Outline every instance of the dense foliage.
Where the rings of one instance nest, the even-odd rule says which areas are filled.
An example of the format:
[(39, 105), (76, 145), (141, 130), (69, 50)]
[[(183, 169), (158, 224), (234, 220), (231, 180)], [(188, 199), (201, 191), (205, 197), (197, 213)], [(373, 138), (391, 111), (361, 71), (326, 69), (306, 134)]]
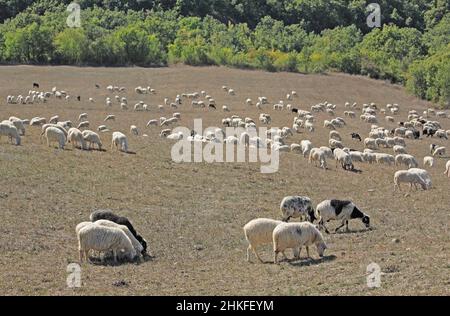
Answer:
[(418, 96), (448, 106), (450, 101), (450, 53), (450, 0), (377, 0), (381, 7), (382, 28), (369, 29), (366, 23), (366, 5), (373, 1), (359, 0), (131, 0), (78, 0), (81, 10), (81, 28), (69, 28), (65, 22), (69, 14), (65, 8), (73, 1), (41, 0), (0, 0), (0, 63), (64, 64), (85, 65), (126, 65), (159, 66), (180, 62), (192, 65), (226, 65), (235, 67), (264, 69), (270, 71), (295, 71), (304, 73), (334, 71), (368, 75), (372, 77), (405, 84), (410, 91)]

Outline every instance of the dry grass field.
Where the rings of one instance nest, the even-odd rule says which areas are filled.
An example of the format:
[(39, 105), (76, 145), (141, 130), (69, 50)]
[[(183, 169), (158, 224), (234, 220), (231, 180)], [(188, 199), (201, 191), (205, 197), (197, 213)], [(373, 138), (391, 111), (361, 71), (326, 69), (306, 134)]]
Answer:
[[(193, 118), (203, 118), (203, 126), (221, 126), (221, 119), (232, 114), (258, 119), (259, 110), (245, 105), (245, 99), (266, 95), (271, 103), (282, 99), (293, 89), (300, 96), (291, 103), (302, 110), (326, 100), (338, 105), (337, 115), (343, 116), (345, 102), (388, 104), (399, 103), (401, 111), (396, 120), (405, 120), (410, 109), (424, 110), (428, 104), (408, 95), (403, 88), (357, 76), (339, 74), (309, 75), (248, 71), (211, 67), (192, 68), (185, 66), (156, 69), (130, 68), (88, 68), (13, 66), (0, 68), (0, 120), (13, 116), (30, 119), (35, 116), (50, 117), (57, 114), (61, 119), (76, 122), (80, 113), (88, 112), (92, 130), (102, 124), (107, 114), (116, 114), (117, 120), (106, 124), (114, 131), (123, 131), (128, 135), (133, 155), (110, 151), (111, 133), (100, 134), (107, 152), (72, 150), (70, 144), (63, 152), (39, 142), (40, 127), (28, 127), (21, 146), (12, 146), (4, 136), (0, 141), (0, 294), (5, 295), (413, 295), (450, 295), (450, 180), (443, 175), (446, 159), (438, 159), (436, 166), (430, 170), (433, 182), (433, 190), (413, 192), (410, 196), (392, 193), (394, 172), (404, 167), (356, 164), (362, 173), (346, 172), (329, 161), (329, 170), (325, 171), (310, 165), (300, 154), (282, 153), (279, 173), (261, 174), (258, 163), (173, 163), (170, 154), (172, 142), (159, 137), (160, 127), (145, 128), (147, 120), (172, 115), (173, 110), (166, 108), (161, 114), (156, 107), (166, 97), (173, 99), (177, 94), (205, 90), (217, 100), (218, 110), (193, 109), (187, 101), (176, 111), (182, 114), (181, 126), (193, 127)], [(245, 259), (247, 246), (242, 228), (249, 220), (259, 217), (280, 218), (279, 203), (287, 195), (308, 195), (315, 205), (325, 199), (335, 198), (350, 199), (370, 215), (373, 229), (368, 231), (358, 219), (350, 222), (350, 232), (324, 235), (329, 247), (320, 261), (314, 246), (311, 252), (313, 260), (305, 258), (273, 265), (271, 246), (259, 251), (267, 264), (247, 263)], [(110, 266), (82, 263), (82, 287), (74, 289), (66, 287), (67, 264), (78, 261), (77, 241), (74, 230), (76, 223), (87, 220), (91, 210), (107, 207), (131, 219), (139, 233), (147, 239), (153, 259), (141, 263)], [(54, 86), (82, 97), (82, 102), (51, 99), (47, 104), (21, 105), (6, 105), (6, 95), (26, 94), (37, 81), (46, 92)], [(104, 88), (110, 84), (127, 87), (126, 96), (131, 107), (141, 99), (153, 107), (147, 112), (121, 111), (116, 101), (112, 109), (105, 109), (105, 97), (115, 97)], [(350, 138), (353, 131), (366, 137), (371, 126), (356, 119), (347, 119), (348, 126), (340, 130), (345, 146), (363, 150), (363, 144)], [(288, 144), (309, 138), (316, 146), (328, 145), (328, 130), (322, 129), (322, 121), (330, 116), (323, 113), (317, 115), (316, 132), (296, 134), (288, 139)], [(447, 140), (421, 139), (407, 142), (409, 152), (417, 157), (421, 165), (431, 142), (450, 147)], [(381, 288), (369, 289), (366, 284), (366, 266), (374, 261), (382, 268)], [(274, 127), (292, 126), (293, 114), (285, 110), (276, 112), (268, 106), (263, 111), (271, 114)], [(157, 95), (137, 95), (133, 88), (139, 85), (155, 87)], [(128, 129), (133, 124), (150, 137), (132, 137)], [(229, 96), (221, 89), (224, 84), (236, 90), (236, 96)], [(383, 115), (379, 114), (380, 124), (393, 129), (395, 124), (385, 124)], [(440, 119), (446, 130), (450, 129), (450, 119)], [(230, 114), (220, 111), (222, 104), (230, 106)], [(92, 96), (96, 103), (86, 102)], [(392, 148), (380, 151), (392, 153)]]

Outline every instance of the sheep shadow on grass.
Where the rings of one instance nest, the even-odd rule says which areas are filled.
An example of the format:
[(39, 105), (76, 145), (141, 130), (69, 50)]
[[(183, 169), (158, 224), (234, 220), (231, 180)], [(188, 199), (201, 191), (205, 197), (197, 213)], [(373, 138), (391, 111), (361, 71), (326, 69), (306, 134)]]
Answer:
[(364, 228), (355, 230), (351, 230), (347, 231), (344, 229), (345, 230), (340, 230), (336, 232), (331, 233), (330, 235), (334, 234), (343, 235), (348, 235), (362, 233), (369, 232), (374, 230), (376, 229), (372, 227), (370, 228)]
[(292, 266), (299, 267), (315, 265), (327, 262), (333, 261), (338, 258), (334, 255), (328, 255), (317, 259), (313, 258), (309, 258), (297, 259), (295, 258), (282, 261), (282, 262), (286, 262), (290, 265)]
[(97, 257), (89, 256), (89, 263), (94, 265), (101, 266), (119, 266), (127, 264), (132, 264), (139, 265), (153, 260), (155, 258), (152, 256), (147, 254), (142, 258), (136, 258), (132, 260), (129, 260), (125, 258), (121, 258), (119, 257), (115, 263), (114, 259), (112, 255), (106, 255), (102, 257)]

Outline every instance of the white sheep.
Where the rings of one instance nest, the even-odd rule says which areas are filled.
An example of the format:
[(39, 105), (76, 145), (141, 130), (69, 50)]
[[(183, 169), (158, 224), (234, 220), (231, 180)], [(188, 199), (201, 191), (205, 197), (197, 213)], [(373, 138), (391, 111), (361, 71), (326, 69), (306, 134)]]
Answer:
[(130, 128), (130, 133), (136, 136), (140, 135), (139, 134), (139, 131), (137, 127), (135, 125), (131, 125)]
[(258, 218), (250, 221), (243, 227), (244, 231), (245, 237), (248, 243), (247, 254), (247, 261), (250, 262), (250, 251), (252, 251), (260, 262), (264, 262), (257, 253), (257, 247), (263, 245), (272, 243), (273, 237), (272, 238), (274, 228), (278, 225), (282, 223), (282, 221), (264, 218)]
[(309, 163), (312, 163), (313, 160), (316, 167), (317, 167), (317, 160), (320, 164), (320, 168), (327, 169), (326, 159), (326, 155), (324, 151), (323, 151), (319, 148), (312, 148), (309, 155)]
[(90, 149), (88, 150), (92, 149), (94, 144), (96, 144), (98, 148), (98, 150), (102, 150), (102, 143), (98, 134), (94, 132), (89, 130), (86, 130), (82, 132), (82, 133), (84, 140), (89, 144), (88, 148)]
[(80, 122), (77, 128), (79, 129), (84, 128), (89, 128), (90, 124), (89, 121), (82, 121), (84, 122)]
[(398, 145), (394, 145), (396, 146), (393, 146), (393, 150), (395, 154), (407, 154), (407, 153), (406, 149), (402, 146)]
[(375, 155), (376, 163), (381, 164), (387, 164), (390, 166), (391, 164), (395, 164), (395, 157), (392, 155), (387, 154), (383, 153), (375, 153)]
[(102, 226), (109, 227), (115, 227), (121, 229), (127, 236), (130, 240), (133, 246), (137, 253), (137, 255), (140, 255), (144, 249), (142, 245), (131, 232), (128, 228), (127, 226), (118, 224), (109, 220), (104, 219), (100, 219), (95, 221), (95, 224)]
[(330, 139), (334, 139), (338, 141), (342, 141), (342, 140), (341, 136), (338, 131), (332, 130), (331, 132), (330, 130), (329, 137)]
[(305, 245), (308, 257), (310, 257), (309, 250), (309, 245), (316, 245), (319, 256), (323, 257), (324, 252), (327, 247), (322, 235), (315, 225), (308, 222), (295, 223), (282, 223), (275, 227), (273, 231), (273, 240), (274, 262), (276, 265), (278, 262), (278, 253), (282, 253), (285, 258), (286, 258), (284, 251), (289, 248), (294, 249), (294, 255), (297, 260), (300, 256), (301, 248)]
[(80, 121), (80, 122), (84, 120), (87, 120), (88, 118), (88, 114), (86, 113), (81, 113), (79, 116), (78, 121)]
[(115, 122), (115, 115), (107, 115), (107, 116), (104, 120), (105, 122), (110, 120), (114, 120)]
[(434, 158), (430, 156), (425, 156), (423, 160), (423, 165), (426, 166), (433, 167), (434, 165)]
[(336, 161), (336, 168), (337, 168), (339, 162), (341, 164), (342, 168), (344, 168), (346, 170), (354, 170), (353, 162), (351, 156), (340, 148), (336, 148), (333, 153), (334, 157), (334, 158)]
[(30, 126), (42, 126), (40, 125), (46, 124), (47, 120), (44, 118), (39, 117), (35, 117), (30, 120)]
[(444, 175), (448, 175), (446, 176), (450, 178), (450, 159), (448, 162), (447, 160), (446, 167), (446, 172), (445, 170)]
[(364, 140), (364, 144), (365, 148), (374, 149), (376, 149), (378, 147), (376, 141), (376, 139), (370, 138), (365, 138)]
[(66, 141), (66, 136), (62, 130), (58, 128), (53, 126), (49, 126), (49, 127), (45, 129), (45, 135), (47, 142), (47, 144), (50, 148), (50, 144), (53, 142), (57, 142), (60, 149), (64, 149), (64, 148)]
[(427, 190), (432, 187), (431, 186), (431, 181), (429, 177), (424, 177), (423, 174), (414, 170), (408, 169), (410, 170), (403, 170), (397, 171), (394, 175), (394, 194), (397, 189), (401, 192), (400, 185), (402, 183), (409, 183), (411, 192), (413, 185), (419, 184), (422, 188), (422, 189)]
[(25, 129), (23, 120), (20, 119), (16, 117), (13, 116), (9, 118), (9, 121), (13, 123), (13, 124), (17, 129), (18, 130), (20, 135), (23, 136), (25, 135)]
[(310, 152), (313, 147), (311, 141), (307, 140), (302, 140), (300, 143), (302, 153), (305, 158), (309, 155)]
[(149, 120), (146, 126), (148, 127), (153, 125), (154, 126), (158, 126), (159, 124), (158, 120), (152, 119), (153, 120)]
[(120, 150), (124, 152), (128, 152), (128, 141), (127, 136), (120, 132), (114, 132), (112, 135), (112, 139), (111, 150), (115, 147)]
[(434, 157), (439, 156), (444, 156), (446, 152), (446, 148), (444, 147), (437, 147), (433, 152), (433, 154), (432, 154)]
[(51, 117), (48, 122), (51, 124), (55, 124), (59, 121), (59, 117), (60, 116), (56, 115), (52, 117)]
[(82, 133), (79, 129), (75, 128), (71, 128), (70, 130), (69, 128), (67, 139), (69, 143), (71, 143), (73, 148), (75, 148), (76, 144), (79, 144), (80, 148), (84, 150), (86, 149), (86, 143), (83, 137)]
[(341, 144), (343, 143), (334, 139), (329, 139), (329, 147), (333, 149), (340, 148), (344, 148), (343, 144)]
[(125, 251), (125, 255), (131, 260), (137, 255), (135, 248), (133, 246), (131, 241), (122, 229), (114, 227), (101, 226), (94, 223), (81, 228), (78, 232), (77, 236), (80, 262), (83, 262), (83, 257), (88, 261), (88, 253), (90, 249), (102, 252), (113, 251), (114, 262), (117, 262), (117, 254), (123, 250)]
[(19, 132), (12, 122), (8, 121), (2, 121), (0, 124), (0, 139), (2, 135), (3, 136), (6, 136), (10, 138), (12, 142), (13, 137), (14, 138), (17, 146), (21, 144), (21, 138), (19, 134)]

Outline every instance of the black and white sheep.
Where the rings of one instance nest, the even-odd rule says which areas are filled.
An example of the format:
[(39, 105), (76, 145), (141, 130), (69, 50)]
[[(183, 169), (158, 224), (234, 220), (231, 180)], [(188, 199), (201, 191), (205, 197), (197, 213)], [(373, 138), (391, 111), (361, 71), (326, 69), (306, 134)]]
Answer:
[(349, 230), (348, 225), (348, 220), (359, 218), (365, 225), (368, 229), (370, 226), (370, 217), (362, 212), (357, 207), (352, 201), (332, 199), (323, 201), (317, 205), (316, 210), (316, 217), (320, 218), (319, 223), (319, 227), (322, 228), (323, 227), (328, 234), (329, 232), (324, 224), (332, 220), (341, 220), (341, 225), (335, 229), (335, 233), (336, 232), (345, 225), (347, 231)]

